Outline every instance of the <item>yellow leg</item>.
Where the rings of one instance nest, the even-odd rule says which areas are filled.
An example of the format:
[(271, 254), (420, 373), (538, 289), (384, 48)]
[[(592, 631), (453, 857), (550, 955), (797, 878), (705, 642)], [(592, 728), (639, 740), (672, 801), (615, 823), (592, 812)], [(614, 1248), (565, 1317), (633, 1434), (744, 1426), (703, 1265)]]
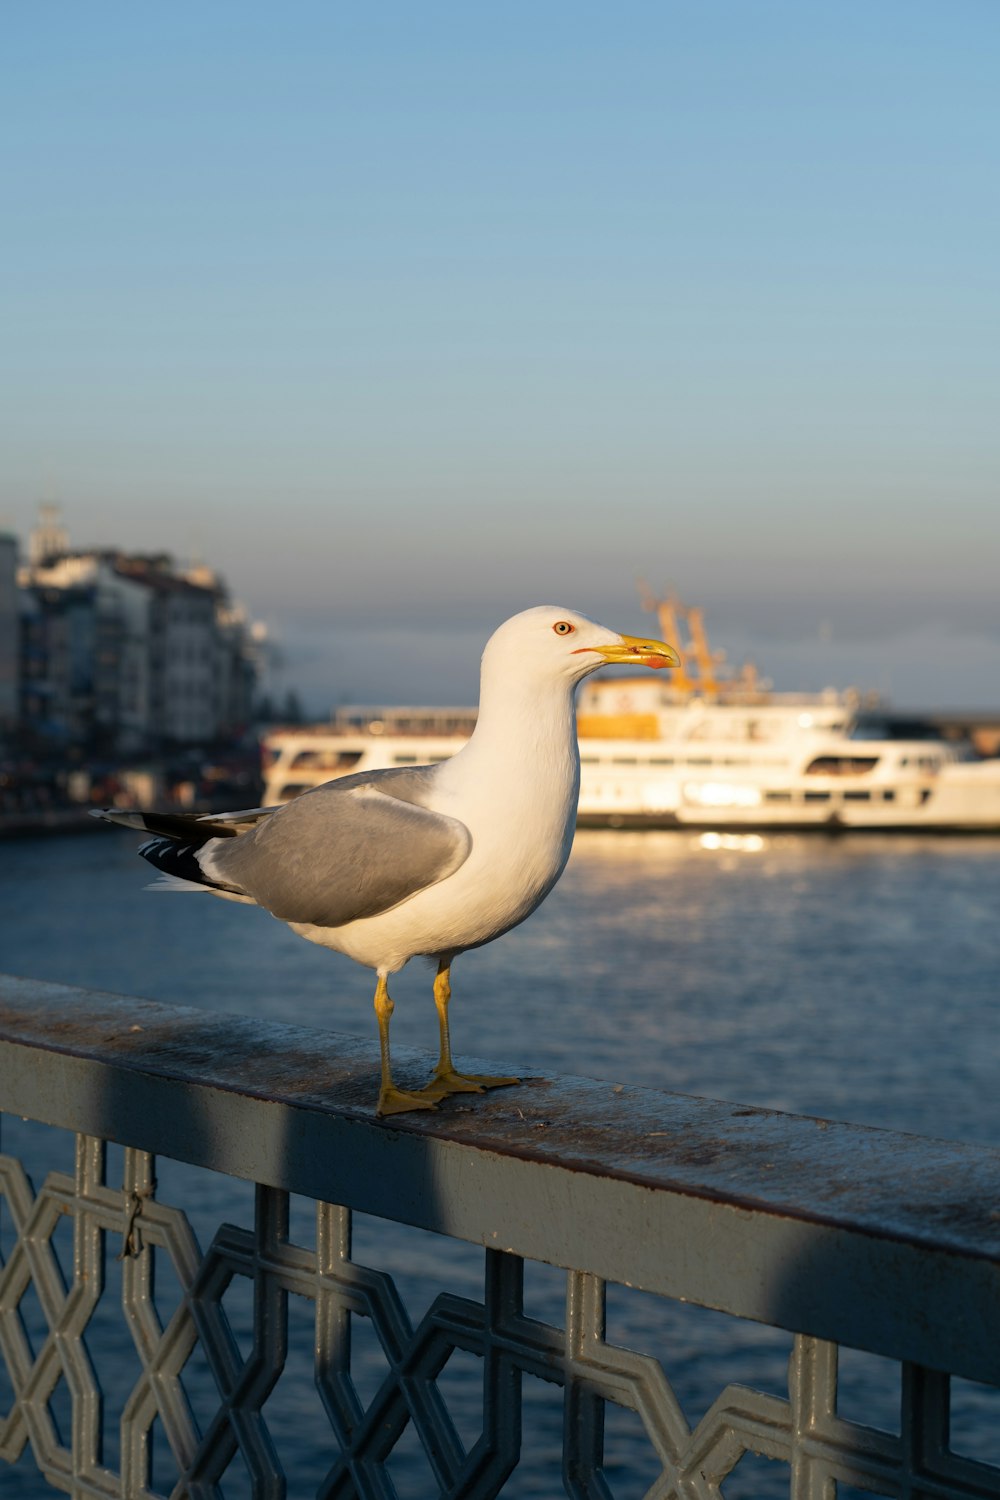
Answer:
[(450, 961), (441, 960), (434, 983), (434, 998), (438, 1016), (440, 1037), (440, 1051), (439, 1060), (431, 1079), (422, 1092), (426, 1095), (439, 1098), (453, 1093), (466, 1092), (482, 1092), (490, 1088), (514, 1085), (522, 1082), (518, 1077), (468, 1074), (459, 1074), (454, 1067), (451, 1052), (448, 1007), (451, 996), (450, 977)]
[(425, 1092), (419, 1093), (397, 1089), (392, 1081), (389, 1042), (389, 1023), (395, 1006), (388, 992), (386, 979), (379, 974), (374, 1000), (379, 1032), (381, 1059), (381, 1084), (376, 1113), (379, 1117), (414, 1110), (436, 1108), (436, 1099)]

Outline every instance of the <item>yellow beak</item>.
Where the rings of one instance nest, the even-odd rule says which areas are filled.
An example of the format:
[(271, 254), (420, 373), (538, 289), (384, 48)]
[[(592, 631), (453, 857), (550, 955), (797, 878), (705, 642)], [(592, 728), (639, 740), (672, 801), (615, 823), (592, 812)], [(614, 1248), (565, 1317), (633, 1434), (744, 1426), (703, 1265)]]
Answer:
[(673, 647), (657, 640), (621, 635), (620, 642), (589, 648), (578, 648), (582, 650), (595, 650), (608, 664), (622, 664), (641, 665), (656, 669), (680, 666), (680, 657)]

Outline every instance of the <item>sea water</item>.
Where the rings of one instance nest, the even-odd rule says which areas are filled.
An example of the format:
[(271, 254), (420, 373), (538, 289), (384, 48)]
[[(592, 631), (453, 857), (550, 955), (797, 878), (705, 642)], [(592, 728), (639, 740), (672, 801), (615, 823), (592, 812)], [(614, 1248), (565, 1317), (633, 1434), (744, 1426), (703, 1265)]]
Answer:
[[(996, 1020), (1000, 943), (1000, 839), (580, 833), (564, 879), (540, 910), (516, 932), (454, 964), (451, 1014), (454, 1050), (518, 1067), (585, 1075), (973, 1142), (1000, 1144), (1000, 1056)], [(208, 897), (150, 894), (132, 835), (108, 828), (90, 836), (0, 844), (0, 971), (374, 1037), (370, 973), (303, 942), (265, 914)], [(788, 1335), (723, 1316), (613, 1289), (609, 1297), (609, 1335), (660, 1360), (690, 1422), (695, 1423), (730, 1381), (783, 1392)], [(329, 1463), (330, 1438), (311, 1381), (310, 1308), (293, 1296), (290, 1366), (264, 1409), (294, 1500), (313, 1494)], [(358, 1216), (354, 1257), (392, 1273), (415, 1322), (441, 1289), (481, 1295), (481, 1252)], [(503, 1493), (514, 1500), (559, 1495), (560, 1392), (526, 1380), (525, 1459)], [(223, 1221), (247, 1223), (252, 1200), (245, 1184), (160, 1163), (161, 1197), (186, 1208), (203, 1246)], [(846, 1413), (898, 1428), (898, 1371), (887, 1362), (847, 1354), (842, 1384)], [(413, 962), (394, 982), (394, 1042), (432, 1049), (437, 1036), (427, 965)], [(611, 1412), (607, 1453), (616, 1495), (641, 1495), (658, 1470), (636, 1420)], [(992, 1395), (964, 1384), (954, 1417), (965, 1452), (994, 1461)], [(68, 1137), (6, 1120), (3, 1145), (28, 1158), (37, 1181), (48, 1166), (72, 1164)], [(786, 1468), (746, 1458), (724, 1488), (731, 1498), (787, 1494)], [(116, 1347), (91, 1350), (107, 1385), (139, 1369), (124, 1328), (109, 1309), (100, 1333)], [(533, 1315), (560, 1321), (565, 1278), (550, 1267), (528, 1268), (528, 1305)], [(435, 1492), (416, 1440), (405, 1442), (391, 1472), (401, 1496), (419, 1500)], [(475, 1438), (475, 1384), (458, 1363), (440, 1383), (466, 1442)], [(53, 1493), (33, 1472), (30, 1457), (0, 1475), (0, 1494), (26, 1500)], [(372, 1394), (385, 1368), (380, 1350), (359, 1340), (358, 1376), (363, 1396)], [(243, 1338), (251, 1313), (236, 1285), (226, 1308)], [(196, 1409), (212, 1414), (210, 1381), (192, 1370)], [(109, 1461), (118, 1453), (114, 1399), (105, 1420)], [(293, 1234), (309, 1237), (309, 1208), (296, 1199)], [(236, 1468), (223, 1491), (232, 1500), (250, 1491)]]

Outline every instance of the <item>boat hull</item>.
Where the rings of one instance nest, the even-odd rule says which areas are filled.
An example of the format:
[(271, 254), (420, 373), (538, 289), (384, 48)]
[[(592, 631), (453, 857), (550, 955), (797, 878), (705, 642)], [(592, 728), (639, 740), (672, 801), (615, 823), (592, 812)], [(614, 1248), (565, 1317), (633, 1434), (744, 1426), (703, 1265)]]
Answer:
[(836, 837), (857, 834), (941, 835), (978, 837), (1000, 836), (1000, 823), (952, 823), (912, 821), (849, 823), (833, 814), (824, 820), (787, 820), (779, 823), (772, 820), (725, 821), (719, 818), (701, 820), (683, 819), (670, 813), (582, 813), (578, 814), (577, 827), (581, 829), (600, 829), (626, 832), (651, 831), (772, 835), (784, 833)]

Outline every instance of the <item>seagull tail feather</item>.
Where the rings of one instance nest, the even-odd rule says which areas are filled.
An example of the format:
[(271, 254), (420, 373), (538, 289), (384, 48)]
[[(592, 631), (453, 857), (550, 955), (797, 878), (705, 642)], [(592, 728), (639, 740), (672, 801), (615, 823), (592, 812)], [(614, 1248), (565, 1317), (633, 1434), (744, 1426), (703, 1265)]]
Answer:
[(208, 893), (211, 889), (208, 885), (185, 879), (179, 876), (162, 873), (144, 887), (148, 891), (161, 892), (199, 893), (203, 894)]
[(161, 872), (157, 878), (146, 885), (144, 889), (155, 893), (212, 894), (234, 902), (255, 905), (253, 898), (207, 881), (203, 878), (199, 883), (179, 876)]

